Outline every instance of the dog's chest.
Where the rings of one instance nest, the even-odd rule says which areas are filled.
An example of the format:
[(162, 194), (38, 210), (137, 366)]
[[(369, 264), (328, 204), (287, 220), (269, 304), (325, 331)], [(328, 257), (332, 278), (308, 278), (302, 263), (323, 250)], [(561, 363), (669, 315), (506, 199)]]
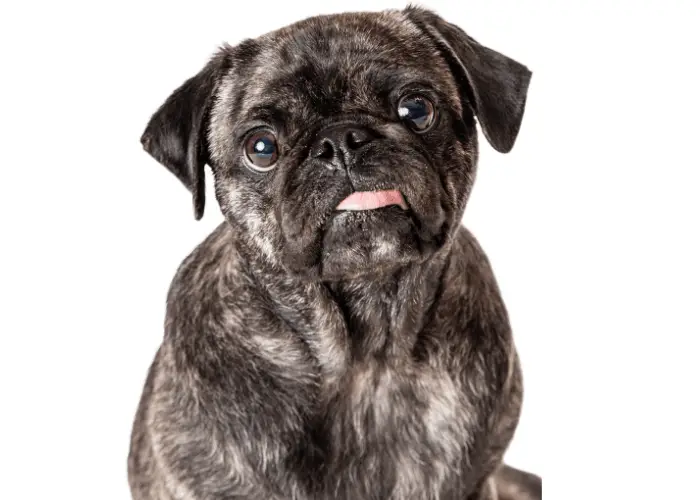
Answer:
[(328, 409), (326, 438), (330, 446), (331, 475), (329, 486), (337, 489), (335, 493), (354, 490), (359, 493), (366, 486), (367, 498), (408, 498), (423, 499), (436, 498), (456, 480), (463, 465), (471, 412), (463, 391), (447, 372), (413, 364), (393, 366), (382, 362), (368, 362), (352, 369)]

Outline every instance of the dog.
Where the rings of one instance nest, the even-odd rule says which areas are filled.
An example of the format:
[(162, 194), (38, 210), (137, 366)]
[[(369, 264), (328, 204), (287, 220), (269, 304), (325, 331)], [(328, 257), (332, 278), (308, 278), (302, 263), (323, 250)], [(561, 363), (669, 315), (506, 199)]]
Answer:
[(171, 172), (191, 191), (196, 220), (202, 217), (205, 202), (204, 165), (212, 168), (217, 201), (226, 220), (181, 264), (168, 292), (164, 339), (151, 366), (135, 419), (128, 461), (129, 482), (134, 500), (331, 499), (454, 500), (541, 499), (541, 478), (503, 464), (503, 456), (517, 426), (522, 402), (522, 378), (507, 313), (487, 257), (461, 221), (475, 178), (477, 162), (477, 120), (489, 144), (502, 154), (511, 151), (521, 126), (531, 74), (526, 66), (482, 45), (431, 10), (409, 5), (404, 9), (316, 16), (236, 45), (223, 45), (200, 72), (176, 89), (151, 117), (140, 141), (147, 152)]

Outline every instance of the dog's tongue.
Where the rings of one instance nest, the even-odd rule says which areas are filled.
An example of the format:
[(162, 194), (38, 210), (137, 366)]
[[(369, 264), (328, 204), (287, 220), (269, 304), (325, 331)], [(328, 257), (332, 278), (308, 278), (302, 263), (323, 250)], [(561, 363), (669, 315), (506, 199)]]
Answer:
[(398, 205), (404, 209), (409, 209), (402, 194), (397, 190), (385, 190), (381, 191), (355, 192), (346, 198), (337, 206), (336, 210), (347, 210), (352, 211), (369, 210), (394, 205)]

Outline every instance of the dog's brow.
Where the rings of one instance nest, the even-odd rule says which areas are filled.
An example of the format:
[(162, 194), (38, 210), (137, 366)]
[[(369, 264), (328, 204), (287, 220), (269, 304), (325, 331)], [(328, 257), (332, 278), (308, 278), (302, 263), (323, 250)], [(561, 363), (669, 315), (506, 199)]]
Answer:
[(289, 112), (274, 105), (257, 105), (250, 109), (247, 114), (247, 118), (250, 119), (258, 120), (280, 124), (286, 123), (289, 117)]

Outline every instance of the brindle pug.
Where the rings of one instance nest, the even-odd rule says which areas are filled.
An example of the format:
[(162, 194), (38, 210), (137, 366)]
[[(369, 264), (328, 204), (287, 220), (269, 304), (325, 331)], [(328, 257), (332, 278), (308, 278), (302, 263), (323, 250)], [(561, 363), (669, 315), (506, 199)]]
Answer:
[(135, 499), (229, 500), (234, 499), (357, 500), (541, 498), (540, 478), (502, 465), (502, 458), (517, 425), (522, 397), (521, 374), (507, 315), (486, 256), (461, 221), (477, 170), (477, 118), (490, 145), (503, 154), (512, 148), (521, 124), (531, 72), (523, 65), (476, 42), (456, 26), (422, 8), (314, 17), (238, 45), (223, 47), (200, 72), (177, 89), (154, 114), (141, 140), (146, 150), (190, 188), (196, 219), (204, 210), (204, 165), (213, 168), (217, 199), (226, 220), (182, 264), (169, 291), (164, 339), (150, 370), (135, 421), (129, 461), (130, 485)]

